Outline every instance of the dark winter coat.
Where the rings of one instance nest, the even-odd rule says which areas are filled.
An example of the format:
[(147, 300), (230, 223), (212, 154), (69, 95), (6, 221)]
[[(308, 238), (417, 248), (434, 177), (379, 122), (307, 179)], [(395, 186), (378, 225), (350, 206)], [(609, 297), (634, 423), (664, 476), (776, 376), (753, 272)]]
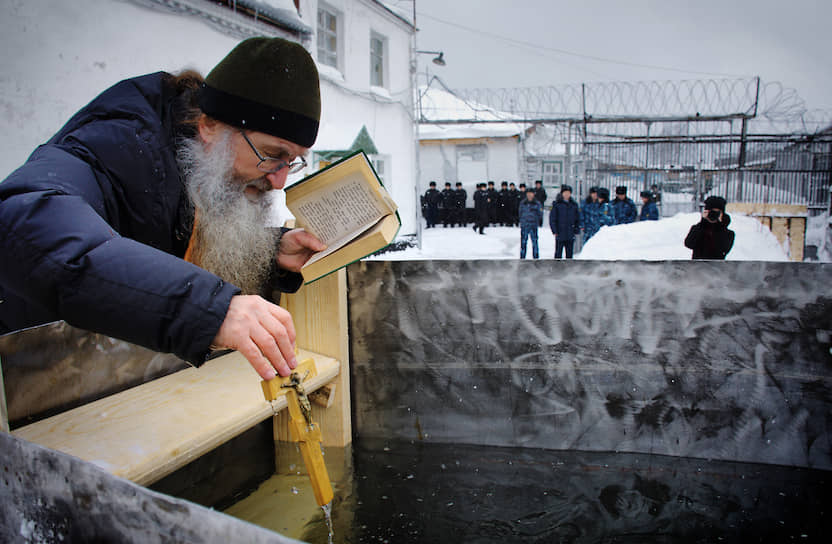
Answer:
[(550, 212), (549, 221), (552, 233), (556, 235), (558, 240), (565, 241), (574, 240), (575, 236), (579, 231), (580, 225), (580, 214), (578, 206), (574, 199), (570, 197), (568, 201), (563, 199), (562, 194), (558, 194)]
[(460, 209), (465, 209), (467, 202), (467, 194), (466, 190), (462, 189), (457, 189), (453, 192), (455, 193), (455, 198), (454, 205), (455, 203), (455, 208)]
[(434, 188), (430, 188), (425, 193), (425, 202), (426, 206), (432, 209), (438, 209), (440, 204), (442, 201), (442, 193)]
[(476, 190), (473, 197), (474, 201), (474, 206), (477, 218), (481, 221), (488, 222), (488, 196), (486, 191), (482, 190)]
[(541, 204), (545, 206), (545, 203), (547, 198), (547, 194), (544, 188), (542, 186), (539, 188), (535, 188), (534, 191), (535, 197)]
[(729, 215), (723, 213), (722, 220), (717, 223), (711, 223), (704, 218), (698, 223), (692, 226), (684, 242), (686, 247), (693, 250), (692, 259), (705, 259), (724, 260), (732, 248), (735, 237), (734, 231), (728, 229), (731, 220)]
[(0, 185), (0, 333), (62, 319), (74, 326), (116, 337), (162, 352), (171, 352), (195, 365), (203, 362), (226, 314), (231, 298), (241, 290), (183, 259), (193, 225), (193, 215), (177, 165), (175, 153), (180, 102), (168, 75), (161, 72), (119, 82), (74, 115), (52, 139), (35, 150), (26, 162)]
[(584, 231), (584, 243), (597, 233), (601, 226), (601, 206), (599, 202), (595, 201), (593, 203), (592, 199), (585, 201), (580, 211), (580, 218), (581, 226)]
[(523, 227), (530, 228), (532, 227), (537, 228), (543, 216), (543, 206), (535, 199), (529, 202), (527, 198), (520, 202), (518, 209), (520, 226)]
[(658, 209), (656, 203), (650, 199), (646, 204), (643, 205), (641, 210), (640, 217), (639, 221), (655, 220), (659, 219)]
[(635, 222), (638, 215), (635, 203), (630, 198), (626, 197), (622, 200), (622, 199), (615, 198), (611, 204), (613, 211), (616, 225), (623, 224), (627, 224)]
[(447, 209), (454, 209), (456, 206), (456, 195), (455, 190), (449, 188), (447, 189), (443, 189), (441, 193), (442, 198), (441, 200), (442, 208)]

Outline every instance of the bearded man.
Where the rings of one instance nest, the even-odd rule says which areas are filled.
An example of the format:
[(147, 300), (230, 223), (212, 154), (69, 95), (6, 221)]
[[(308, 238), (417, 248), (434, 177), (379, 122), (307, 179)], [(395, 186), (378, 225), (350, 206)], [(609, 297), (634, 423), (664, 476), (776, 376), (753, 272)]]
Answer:
[(66, 125), (0, 185), (0, 334), (61, 319), (72, 325), (126, 340), (160, 352), (171, 352), (198, 367), (216, 348), (238, 349), (264, 380), (287, 374), (297, 365), (294, 354), (295, 331), (290, 314), (262, 296), (272, 291), (295, 292), (303, 282), (299, 268), (324, 244), (307, 232), (266, 228), (273, 191), (282, 189), (289, 174), (306, 166), (304, 156), (316, 139), (320, 117), (319, 79), (313, 60), (301, 45), (277, 38), (254, 38), (241, 42), (204, 78), (191, 71), (176, 76), (161, 72), (122, 81), (106, 91), (73, 116)]

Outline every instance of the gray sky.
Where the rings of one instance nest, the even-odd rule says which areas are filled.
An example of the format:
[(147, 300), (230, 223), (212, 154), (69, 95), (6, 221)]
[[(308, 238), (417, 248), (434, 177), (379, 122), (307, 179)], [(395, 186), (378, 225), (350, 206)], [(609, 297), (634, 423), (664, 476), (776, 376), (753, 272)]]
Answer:
[[(450, 87), (516, 87), (602, 81), (680, 80), (761, 76), (763, 82), (777, 81), (798, 91), (808, 108), (832, 109), (832, 0), (584, 0), (577, 2), (546, 0), (416, 0), (419, 50), (443, 50), (448, 64), (444, 67), (434, 66), (427, 55), (419, 55), (419, 84), (423, 83), (426, 62), (430, 73), (439, 75)], [(605, 62), (560, 52), (556, 49), (618, 62)], [(399, 0), (399, 6), (409, 5), (411, 0)]]

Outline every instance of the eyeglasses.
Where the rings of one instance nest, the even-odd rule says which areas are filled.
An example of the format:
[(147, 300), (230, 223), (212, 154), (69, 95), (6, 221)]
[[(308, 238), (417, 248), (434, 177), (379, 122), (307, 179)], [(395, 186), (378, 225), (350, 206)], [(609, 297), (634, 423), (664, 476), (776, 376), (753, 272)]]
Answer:
[(297, 173), (308, 165), (302, 156), (291, 163), (281, 159), (263, 156), (252, 143), (247, 136), (244, 131), (239, 131), (259, 160), (256, 168), (265, 173), (274, 173), (288, 167), (288, 173)]

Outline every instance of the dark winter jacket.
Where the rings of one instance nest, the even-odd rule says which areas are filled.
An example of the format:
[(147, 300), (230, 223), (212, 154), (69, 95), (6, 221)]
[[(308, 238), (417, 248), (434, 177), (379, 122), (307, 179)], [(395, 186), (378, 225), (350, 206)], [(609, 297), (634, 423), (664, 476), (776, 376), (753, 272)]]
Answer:
[(685, 240), (685, 246), (693, 250), (692, 259), (705, 259), (724, 260), (732, 248), (735, 237), (735, 232), (727, 228), (731, 221), (729, 214), (723, 213), (722, 220), (717, 223), (711, 223), (704, 218), (698, 223), (692, 226)]
[(584, 231), (584, 243), (597, 233), (601, 226), (601, 206), (599, 202), (588, 199), (581, 208), (580, 213), (580, 217), (581, 227)]
[(426, 191), (424, 196), (426, 206), (432, 209), (438, 209), (440, 204), (442, 201), (442, 193), (435, 188), (431, 188)]
[(519, 215), (519, 220), (521, 227), (531, 228), (532, 227), (537, 228), (543, 216), (543, 207), (535, 198), (531, 201), (525, 199), (520, 202), (518, 209)]
[(119, 82), (74, 115), (50, 141), (35, 150), (26, 163), (0, 184), (0, 333), (62, 319), (74, 326), (120, 338), (157, 351), (173, 353), (195, 365), (203, 362), (226, 314), (232, 296), (241, 293), (237, 287), (182, 259), (193, 227), (193, 216), (175, 158), (176, 118), (182, 111), (168, 75), (161, 72)]
[(655, 220), (659, 219), (658, 209), (656, 203), (650, 199), (646, 204), (643, 205), (641, 210), (640, 217), (639, 221)]
[(545, 203), (547, 198), (547, 194), (544, 188), (542, 186), (539, 188), (535, 188), (534, 191), (535, 197), (541, 204), (545, 206)]
[(575, 236), (579, 231), (580, 225), (580, 214), (578, 206), (574, 199), (570, 197), (568, 201), (563, 199), (562, 194), (558, 194), (550, 212), (549, 221), (552, 233), (556, 235), (558, 240), (563, 241), (574, 240)]
[(627, 224), (635, 222), (637, 217), (637, 208), (634, 202), (630, 198), (626, 197), (623, 200), (615, 198), (611, 204), (613, 211), (616, 225), (623, 224)]
[(455, 208), (459, 209), (463, 209), (466, 207), (467, 199), (467, 194), (466, 190), (462, 189), (457, 189), (454, 191), (455, 195)]
[(441, 203), (443, 209), (454, 209), (456, 205), (456, 192), (452, 189), (448, 188), (441, 191), (442, 199)]

